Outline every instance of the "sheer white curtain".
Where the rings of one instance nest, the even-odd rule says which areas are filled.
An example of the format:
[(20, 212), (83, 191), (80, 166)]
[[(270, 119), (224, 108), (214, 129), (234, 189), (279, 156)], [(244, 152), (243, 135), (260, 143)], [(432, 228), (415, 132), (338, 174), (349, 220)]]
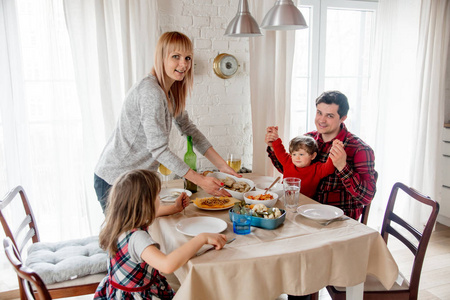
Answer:
[[(376, 45), (370, 94), (372, 107), (366, 119), (372, 125), (371, 132), (364, 135), (371, 137), (367, 142), (374, 147), (376, 158), (376, 168), (379, 173), (376, 196), (373, 202), (369, 223), (380, 221), (382, 216), (374, 219), (372, 213), (382, 215), (393, 184), (399, 180), (436, 199), (440, 175), (439, 161), (440, 155), (439, 150), (443, 125), (444, 83), (447, 53), (449, 44), (450, 15), (449, 0), (379, 0)], [(422, 220), (420, 208), (404, 207), (404, 213), (416, 215), (416, 220)]]
[(73, 104), (72, 69), (66, 63), (71, 61), (70, 55), (64, 56), (67, 35), (64, 35), (64, 22), (61, 2), (42, 0), (31, 0), (13, 1), (1, 1), (0, 56), (1, 66), (0, 101), (2, 128), (1, 143), (2, 156), (0, 160), (6, 164), (0, 169), (2, 175), (0, 185), (2, 195), (17, 185), (22, 185), (27, 192), (39, 225), (42, 239), (49, 241), (76, 237), (81, 234), (88, 235), (90, 231), (83, 201), (84, 187), (80, 187), (77, 175), (81, 160), (78, 154), (81, 145), (79, 131), (79, 112)]
[(131, 1), (114, 0), (96, 1), (87, 0), (77, 1), (65, 0), (64, 5), (66, 22), (69, 34), (76, 77), (77, 88), (83, 119), (84, 147), (84, 183), (88, 192), (87, 199), (91, 214), (91, 219), (100, 222), (104, 219), (93, 191), (93, 170), (100, 154), (116, 123), (125, 93), (136, 81), (149, 73), (153, 65), (155, 45), (160, 34), (158, 22), (158, 10), (157, 1), (149, 1), (145, 0)]
[(28, 143), (26, 138), (28, 130), (27, 115), (23, 113), (26, 109), (23, 91), (23, 76), (21, 55), (21, 51), (17, 51), (20, 47), (16, 9), (15, 1), (0, 0), (0, 45), (0, 84), (0, 114), (2, 129), (1, 133), (2, 135), (0, 152), (4, 154), (0, 163), (2, 173), (0, 183), (4, 192), (18, 184), (29, 186), (30, 178), (24, 174), (30, 174), (30, 167), (27, 160), (21, 161), (19, 157), (28, 152)]
[[(295, 35), (294, 31), (266, 31), (262, 30), (263, 36), (254, 38), (250, 38), (249, 49), (250, 47), (250, 83), (253, 138), (253, 172), (263, 175), (273, 176), (276, 171), (268, 158), (265, 150), (267, 146), (264, 141), (267, 126), (278, 126), (280, 135), (284, 143), (287, 143), (289, 138), (290, 118), (290, 102), (292, 69), (293, 61)], [(250, 10), (253, 16), (260, 25), (266, 13), (274, 6), (274, 0), (249, 0)]]
[[(445, 89), (445, 78), (448, 54), (450, 43), (450, 0), (423, 0), (420, 7), (419, 36), (419, 44), (417, 50), (417, 68), (416, 77), (418, 106), (414, 131), (418, 133), (415, 142), (413, 156), (411, 160), (413, 167), (411, 178), (412, 186), (435, 199), (440, 201), (439, 194), (442, 184), (441, 148), (444, 117)], [(415, 205), (411, 211), (413, 215), (423, 223), (427, 220), (420, 208)]]
[(93, 171), (100, 153), (115, 124), (125, 94), (132, 84), (149, 72), (153, 64), (153, 53), (159, 34), (157, 1), (104, 1), (0, 0), (0, 116), (0, 192), (1, 196), (16, 185), (24, 186), (32, 204), (41, 232), (42, 239), (49, 241), (80, 237), (98, 233), (103, 217), (93, 186)]
[(158, 10), (157, 1), (140, 0), (136, 1), (107, 0), (103, 1), (94, 1), (86, 0), (76, 1), (64, 0), (65, 16), (69, 34), (74, 61), (78, 92), (82, 107), (87, 109), (82, 113), (92, 113), (87, 108), (95, 110), (93, 119), (101, 118), (102, 130), (104, 137), (108, 138), (117, 121), (117, 117), (120, 111), (123, 98), (127, 90), (139, 79), (146, 75), (153, 65), (154, 51), (160, 33), (158, 23)]

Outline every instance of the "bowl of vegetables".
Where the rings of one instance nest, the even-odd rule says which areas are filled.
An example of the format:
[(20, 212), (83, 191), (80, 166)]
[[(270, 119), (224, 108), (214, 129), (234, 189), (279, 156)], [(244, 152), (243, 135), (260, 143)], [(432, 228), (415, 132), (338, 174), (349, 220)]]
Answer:
[(286, 215), (286, 211), (282, 209), (276, 208), (269, 208), (264, 205), (265, 204), (249, 205), (244, 202), (245, 201), (235, 202), (234, 207), (229, 210), (229, 216), (232, 221), (232, 212), (239, 213), (243, 206), (252, 209), (252, 213), (251, 226), (257, 227), (265, 229), (272, 230), (277, 228), (284, 223)]
[(251, 191), (244, 193), (244, 195), (243, 195), (245, 203), (250, 204), (263, 204), (267, 207), (273, 207), (276, 203), (278, 199), (278, 194), (274, 192), (269, 191), (264, 194), (264, 192), (262, 191)]

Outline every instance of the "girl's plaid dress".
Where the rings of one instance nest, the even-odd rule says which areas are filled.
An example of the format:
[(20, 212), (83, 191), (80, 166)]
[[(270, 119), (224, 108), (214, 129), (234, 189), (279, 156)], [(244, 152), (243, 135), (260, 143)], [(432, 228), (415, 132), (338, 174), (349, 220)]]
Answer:
[(175, 293), (166, 280), (156, 269), (152, 268), (145, 262), (139, 263), (132, 262), (128, 249), (129, 240), (131, 236), (138, 229), (134, 229), (125, 235), (123, 239), (118, 241), (118, 250), (115, 257), (110, 257), (108, 264), (108, 274), (99, 285), (93, 299), (152, 299), (152, 295), (164, 300), (173, 298)]

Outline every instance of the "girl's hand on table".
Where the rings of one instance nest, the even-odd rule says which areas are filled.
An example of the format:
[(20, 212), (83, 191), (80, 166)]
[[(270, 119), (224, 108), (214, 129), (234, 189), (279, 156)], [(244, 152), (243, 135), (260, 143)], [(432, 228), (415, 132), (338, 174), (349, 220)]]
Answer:
[(190, 197), (184, 192), (179, 196), (178, 197), (175, 202), (175, 209), (179, 212), (183, 211), (188, 205), (189, 207), (190, 201)]
[(205, 238), (205, 244), (209, 244), (214, 246), (216, 250), (222, 249), (226, 243), (227, 242), (227, 238), (224, 234), (210, 233), (201, 233), (200, 235)]

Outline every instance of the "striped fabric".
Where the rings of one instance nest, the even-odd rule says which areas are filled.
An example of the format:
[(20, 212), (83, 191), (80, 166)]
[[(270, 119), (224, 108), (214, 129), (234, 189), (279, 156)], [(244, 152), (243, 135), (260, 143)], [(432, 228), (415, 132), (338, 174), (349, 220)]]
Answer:
[[(342, 209), (345, 214), (357, 220), (362, 212), (363, 206), (368, 205), (372, 200), (376, 191), (376, 183), (378, 175), (374, 168), (374, 161), (375, 159), (373, 150), (359, 138), (348, 131), (344, 123), (342, 123), (340, 133), (334, 138), (343, 141), (347, 157), (347, 165), (341, 172), (337, 171), (321, 180), (313, 199), (321, 203), (336, 206)], [(319, 152), (315, 161), (326, 162), (334, 139), (328, 142), (324, 142), (321, 135), (316, 131), (304, 134), (311, 136), (318, 142)], [(274, 151), (268, 146), (267, 151), (274, 166), (283, 174), (283, 169), (276, 157)]]
[(118, 241), (118, 251), (114, 257), (110, 257), (108, 264), (108, 274), (99, 285), (95, 294), (94, 299), (151, 299), (155, 296), (162, 300), (172, 299), (175, 293), (167, 282), (165, 277), (160, 274), (156, 269), (152, 269), (146, 262), (139, 263), (133, 262), (128, 252), (128, 245), (130, 237), (137, 229), (132, 229), (123, 239)]

